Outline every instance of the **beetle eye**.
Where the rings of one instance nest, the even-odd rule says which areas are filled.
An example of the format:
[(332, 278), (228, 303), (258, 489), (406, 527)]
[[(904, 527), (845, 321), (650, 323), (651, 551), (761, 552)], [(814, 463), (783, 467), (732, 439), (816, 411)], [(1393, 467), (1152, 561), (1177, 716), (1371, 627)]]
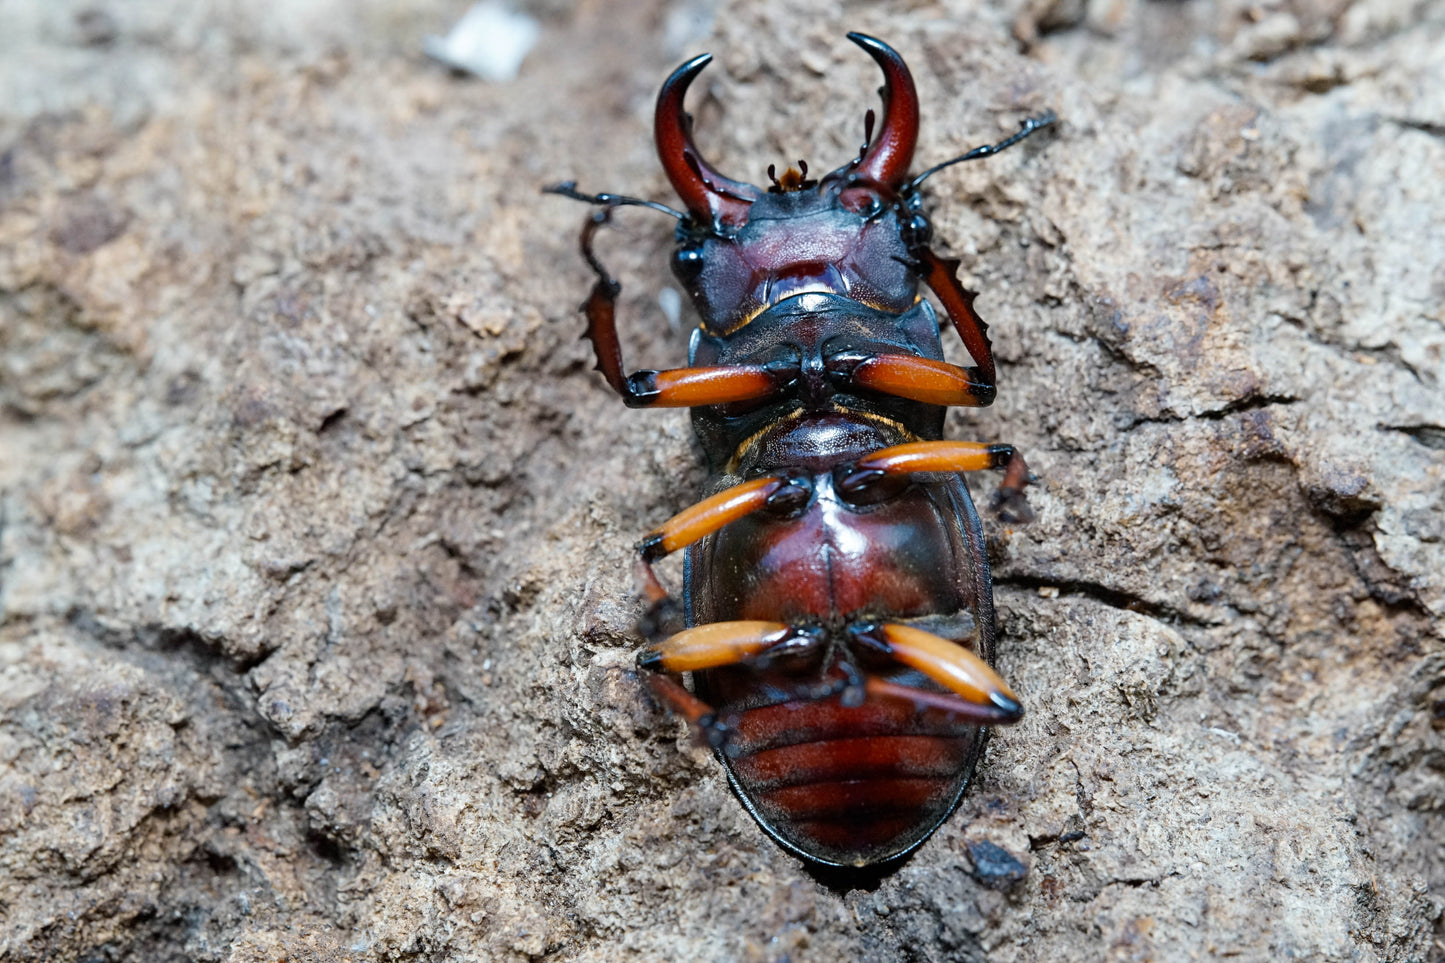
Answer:
[(932, 239), (932, 228), (931, 221), (924, 215), (920, 213), (914, 213), (900, 226), (900, 234), (905, 245), (911, 248), (925, 245)]
[(672, 267), (674, 275), (687, 286), (696, 281), (702, 270), (704, 261), (702, 249), (694, 247), (681, 247), (674, 252), (672, 260)]

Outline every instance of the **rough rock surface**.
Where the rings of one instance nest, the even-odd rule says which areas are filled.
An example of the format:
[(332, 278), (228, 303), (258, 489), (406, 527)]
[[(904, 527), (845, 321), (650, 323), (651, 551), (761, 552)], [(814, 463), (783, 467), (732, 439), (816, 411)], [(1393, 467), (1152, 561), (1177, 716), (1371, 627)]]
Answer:
[[(1437, 0), (1011, 0), (1005, 4), (524, 2), (545, 31), (517, 82), (499, 87), (451, 75), (418, 52), (465, 4), (318, 0), (271, 5), (146, 0), (130, 4), (8, 3), (0, 20), (0, 960), (1190, 960), (1445, 960), (1445, 312), (1445, 7)], [(701, 141), (722, 169), (756, 180), (769, 162), (841, 163), (856, 146), (878, 79), (845, 30), (884, 36), (916, 69), (925, 116), (920, 159), (937, 160), (1009, 132), (1019, 117), (1051, 105), (1064, 118), (1055, 136), (933, 178), (936, 223), (991, 323), (1002, 364), (999, 403), (952, 419), (953, 436), (1019, 443), (1042, 476), (1030, 527), (989, 524), (1001, 620), (1001, 668), (1028, 703), (1026, 721), (997, 735), (965, 806), (905, 867), (863, 887), (812, 877), (754, 828), (709, 757), (643, 698), (632, 671), (630, 543), (698, 490), (700, 463), (681, 412), (625, 412), (593, 372), (575, 308), (589, 281), (574, 247), (581, 206), (536, 194), (552, 179), (667, 198), (649, 142), (650, 101), (664, 73), (693, 51), (718, 55), (694, 99)], [(682, 357), (686, 333), (657, 307), (671, 234), (664, 218), (630, 211), (607, 238), (632, 358), (654, 366)]]

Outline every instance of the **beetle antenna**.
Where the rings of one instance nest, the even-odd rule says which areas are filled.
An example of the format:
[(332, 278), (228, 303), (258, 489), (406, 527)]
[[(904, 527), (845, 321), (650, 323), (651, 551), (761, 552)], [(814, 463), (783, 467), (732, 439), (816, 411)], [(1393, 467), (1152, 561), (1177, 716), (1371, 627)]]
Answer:
[(592, 195), (577, 191), (575, 181), (568, 181), (547, 186), (542, 189), (543, 194), (553, 194), (592, 204), (603, 205), (607, 207), (628, 206), (638, 206), (658, 211), (672, 216), (680, 221), (687, 219), (685, 214), (661, 203), (617, 194), (603, 193)]
[(964, 154), (931, 167), (910, 181), (903, 189), (902, 193), (913, 193), (925, 179), (946, 168), (962, 162), (992, 156), (1018, 143), (1032, 134), (1055, 123), (1058, 117), (1053, 110), (1049, 110), (1036, 117), (1030, 117), (1021, 122), (1020, 130), (1013, 135), (995, 144), (977, 147)]

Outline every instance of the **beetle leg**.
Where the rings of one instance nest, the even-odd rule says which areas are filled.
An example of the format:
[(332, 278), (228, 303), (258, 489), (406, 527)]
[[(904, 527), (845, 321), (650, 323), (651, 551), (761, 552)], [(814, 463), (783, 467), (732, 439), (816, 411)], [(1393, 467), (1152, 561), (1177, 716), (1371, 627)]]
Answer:
[(682, 717), (695, 727), (706, 743), (713, 748), (720, 748), (727, 742), (731, 734), (731, 729), (719, 719), (713, 707), (699, 699), (676, 680), (667, 675), (650, 673), (647, 677), (648, 683), (654, 694), (676, 714)]
[(593, 239), (597, 230), (609, 221), (612, 204), (593, 213), (584, 224), (580, 239), (582, 254), (598, 278), (581, 308), (588, 320), (584, 336), (592, 342), (596, 358), (596, 368), (629, 407), (689, 407), (765, 400), (780, 392), (797, 378), (797, 368), (744, 365), (678, 368), (664, 371), (641, 370), (625, 375), (615, 316), (616, 302), (621, 288), (620, 283), (610, 275), (593, 250)]
[(965, 609), (950, 613), (939, 613), (910, 617), (900, 617), (896, 619), (896, 624), (925, 631), (970, 647), (977, 637), (978, 625), (973, 613)]
[(884, 680), (876, 677), (870, 677), (862, 684), (865, 697), (879, 699), (895, 699), (912, 703), (918, 709), (929, 708), (942, 709), (968, 721), (983, 725), (1005, 725), (1018, 721), (1018, 716), (1013, 717), (992, 705), (985, 706), (970, 702), (955, 696), (933, 692)]
[(919, 272), (923, 280), (938, 298), (973, 359), (976, 365), (968, 370), (990, 390), (995, 389), (996, 369), (986, 325), (972, 307), (978, 293), (965, 289), (955, 275), (959, 260), (941, 258), (925, 246), (918, 246), (912, 253), (918, 262)]
[(628, 407), (689, 407), (763, 401), (779, 393), (797, 378), (797, 367), (775, 369), (762, 365), (724, 365), (691, 367), (659, 371), (639, 370), (626, 378), (623, 398)]
[[(984, 660), (964, 646), (922, 630), (896, 623), (854, 625), (848, 630), (857, 643), (884, 653), (900, 663), (921, 672), (957, 696), (964, 707), (957, 710), (965, 714), (978, 716), (981, 722), (1000, 724), (1015, 722), (1022, 717), (1023, 709), (1016, 695)], [(937, 697), (923, 691), (878, 680), (871, 680), (864, 686), (869, 692), (879, 695), (910, 698), (922, 705), (937, 704)]]
[(637, 575), (650, 606), (639, 629), (646, 638), (654, 639), (660, 634), (673, 601), (655, 573), (652, 563), (715, 532), (730, 522), (762, 509), (788, 514), (802, 509), (812, 497), (811, 480), (804, 476), (780, 474), (762, 476), (731, 487), (689, 507), (651, 531), (637, 544)]
[(785, 510), (800, 498), (811, 497), (811, 490), (804, 478), (778, 474), (762, 476), (731, 487), (685, 509), (648, 533), (638, 544), (638, 551), (646, 561), (651, 562), (696, 542), (731, 522), (766, 507)]
[(933, 405), (980, 407), (991, 404), (995, 395), (994, 387), (977, 377), (977, 369), (965, 369), (947, 362), (910, 355), (881, 354), (869, 356), (839, 356), (828, 360), (830, 371), (847, 385)]
[(812, 639), (809, 635), (784, 623), (764, 621), (730, 621), (697, 626), (678, 633), (658, 644), (650, 646), (638, 654), (637, 663), (639, 667), (655, 671), (672, 672), (698, 671), (750, 661), (767, 651), (792, 639)]
[(796, 627), (782, 623), (762, 621), (732, 621), (699, 626), (679, 632), (663, 642), (644, 649), (637, 657), (637, 666), (649, 672), (648, 680), (654, 692), (675, 712), (697, 727), (707, 743), (714, 748), (721, 748), (731, 736), (731, 729), (720, 721), (711, 706), (699, 699), (668, 674), (702, 670), (757, 661), (781, 650), (796, 652), (825, 644), (824, 632), (816, 627)]
[(851, 466), (842, 466), (835, 471), (835, 486), (843, 497), (858, 493), (886, 478), (915, 473), (962, 472), (1002, 468), (1006, 471), (992, 504), (993, 510), (1019, 522), (1029, 522), (1033, 516), (1023, 493), (1024, 487), (1034, 478), (1020, 452), (1011, 445), (953, 441), (930, 441), (897, 445), (871, 453)]

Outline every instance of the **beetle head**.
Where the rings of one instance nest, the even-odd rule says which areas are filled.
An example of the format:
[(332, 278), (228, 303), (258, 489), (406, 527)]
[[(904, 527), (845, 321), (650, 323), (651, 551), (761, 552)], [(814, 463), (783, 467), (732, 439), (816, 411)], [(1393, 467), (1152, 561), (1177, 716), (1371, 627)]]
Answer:
[(828, 291), (895, 314), (908, 309), (917, 297), (917, 279), (908, 265), (911, 245), (924, 243), (927, 223), (904, 187), (918, 132), (918, 104), (913, 80), (902, 58), (888, 45), (862, 34), (850, 33), (848, 38), (868, 52), (884, 71), (883, 114), (875, 138), (872, 111), (868, 115), (866, 143), (857, 158), (818, 181), (807, 180), (805, 168), (774, 177), (771, 191), (725, 177), (704, 160), (691, 138), (690, 119), (682, 107), (687, 88), (712, 59), (706, 54), (684, 63), (664, 84), (657, 99), (655, 138), (664, 170), (687, 209), (673, 263), (674, 273), (689, 291), (708, 331), (730, 333), (782, 299), (810, 291)]

